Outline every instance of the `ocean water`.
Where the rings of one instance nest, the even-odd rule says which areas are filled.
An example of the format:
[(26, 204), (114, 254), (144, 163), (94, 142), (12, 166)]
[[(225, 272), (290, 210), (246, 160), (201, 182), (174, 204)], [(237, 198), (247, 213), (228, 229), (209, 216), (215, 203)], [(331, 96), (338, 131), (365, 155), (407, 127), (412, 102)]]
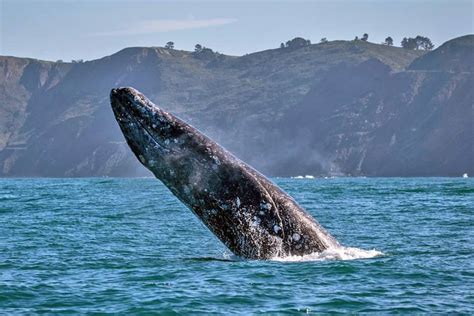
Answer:
[(347, 248), (303, 258), (281, 258), (269, 261), (242, 260), (231, 255), (195, 216), (186, 208), (156, 179), (0, 179), (0, 314), (71, 313), (105, 313), (134, 314), (160, 312), (164, 314), (257, 313), (296, 314), (341, 312), (346, 313), (474, 313), (474, 181), (470, 178), (364, 178), (304, 179), (273, 179), (303, 206)]

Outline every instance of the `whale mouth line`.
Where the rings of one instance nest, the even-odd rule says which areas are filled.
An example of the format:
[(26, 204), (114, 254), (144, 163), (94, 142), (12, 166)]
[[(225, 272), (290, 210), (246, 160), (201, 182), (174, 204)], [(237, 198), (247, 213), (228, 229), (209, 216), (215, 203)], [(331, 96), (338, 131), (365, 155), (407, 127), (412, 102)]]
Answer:
[(143, 123), (137, 116), (133, 114), (133, 106), (138, 107), (142, 105), (137, 105), (129, 100), (130, 105), (126, 104), (118, 100), (117, 101), (114, 106), (118, 110), (120, 114), (117, 118), (120, 124), (120, 125), (133, 124), (140, 128), (140, 129), (144, 131), (147, 135), (153, 142), (161, 147), (165, 147), (149, 129), (150, 127)]
[(164, 145), (161, 141), (157, 140), (157, 137), (154, 136), (152, 132), (149, 131), (148, 127), (144, 124), (138, 119), (131, 114), (127, 113), (130, 118), (137, 126), (138, 127), (140, 127), (144, 134), (146, 134), (150, 140), (151, 141), (153, 142), (153, 147), (158, 148), (163, 151), (170, 152), (175, 152), (168, 147)]

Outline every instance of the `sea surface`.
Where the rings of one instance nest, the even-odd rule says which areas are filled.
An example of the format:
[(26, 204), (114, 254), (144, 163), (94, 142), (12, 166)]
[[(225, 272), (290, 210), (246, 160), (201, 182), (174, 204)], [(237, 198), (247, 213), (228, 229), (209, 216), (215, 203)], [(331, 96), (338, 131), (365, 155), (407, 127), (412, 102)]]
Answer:
[(90, 179), (0, 179), (0, 314), (46, 314), (89, 313), (148, 314), (155, 311), (164, 314), (243, 314), (266, 313), (284, 314), (357, 313), (474, 313), (474, 182), (472, 178), (388, 178), (272, 179), (288, 192), (346, 247), (306, 257), (278, 258), (268, 261), (242, 260), (232, 255), (189, 210), (185, 207), (156, 179), (131, 179), (94, 178)]

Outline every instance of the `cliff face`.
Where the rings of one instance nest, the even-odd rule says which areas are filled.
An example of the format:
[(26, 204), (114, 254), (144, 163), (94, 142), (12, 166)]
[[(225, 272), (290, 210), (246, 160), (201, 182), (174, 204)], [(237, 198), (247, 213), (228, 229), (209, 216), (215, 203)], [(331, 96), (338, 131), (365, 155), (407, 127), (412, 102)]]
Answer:
[[(324, 165), (307, 160), (302, 164), (295, 166), (290, 158), (286, 163), (290, 174), (300, 174), (307, 169), (315, 173), (323, 172), (329, 168), (333, 173), (357, 175), (382, 176), (407, 176), (458, 175), (473, 169), (472, 134), (473, 75), (469, 73), (419, 71), (393, 72), (380, 61), (371, 60), (354, 67), (349, 67), (333, 72), (310, 91), (294, 111), (286, 116), (283, 126), (294, 126), (293, 131), (287, 129), (285, 133), (294, 143), (299, 138), (304, 138), (310, 148), (320, 157), (324, 157)], [(336, 84), (344, 79), (344, 84)]]
[(303, 174), (326, 175), (416, 176), (457, 175), (467, 172), (473, 173), (472, 128), (473, 80), (472, 71), (474, 35), (453, 40), (428, 54), (358, 41), (352, 42), (337, 41), (294, 49), (275, 49), (239, 57), (214, 54), (203, 56), (188, 52), (155, 48), (128, 48), (108, 57), (84, 63), (56, 63), (9, 57), (0, 57), (0, 176), (132, 176), (149, 174), (132, 155), (119, 130), (109, 106), (109, 91), (114, 86), (134, 86), (157, 104), (190, 122), (240, 157), (268, 175), (294, 175)]

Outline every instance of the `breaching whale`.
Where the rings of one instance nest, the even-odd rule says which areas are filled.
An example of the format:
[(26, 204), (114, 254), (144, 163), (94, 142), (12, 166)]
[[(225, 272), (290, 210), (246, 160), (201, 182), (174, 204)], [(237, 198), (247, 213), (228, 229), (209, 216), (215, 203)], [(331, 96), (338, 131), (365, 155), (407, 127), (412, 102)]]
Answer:
[(252, 259), (267, 259), (295, 255), (304, 255), (339, 246), (338, 242), (309, 214), (286, 193), (264, 176), (234, 156), (208, 137), (180, 119), (156, 106), (141, 93), (130, 87), (116, 88), (111, 91), (111, 105), (116, 118), (128, 144), (141, 163), (166, 185), (173, 194), (183, 203), (235, 254), (242, 257)]

